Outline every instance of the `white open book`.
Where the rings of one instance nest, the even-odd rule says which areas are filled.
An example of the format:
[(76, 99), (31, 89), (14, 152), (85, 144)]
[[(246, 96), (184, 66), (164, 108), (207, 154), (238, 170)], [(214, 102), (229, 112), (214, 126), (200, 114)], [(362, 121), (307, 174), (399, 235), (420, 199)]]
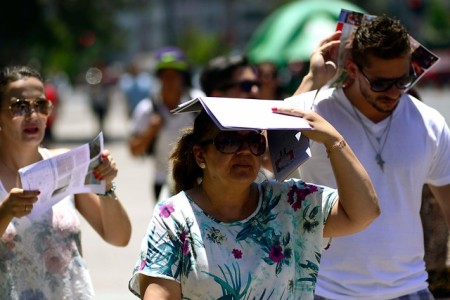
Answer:
[[(286, 106), (291, 104), (278, 100), (267, 100), (236, 98), (204, 97), (198, 97), (180, 105), (171, 112), (174, 113), (194, 112), (204, 109), (215, 123), (218, 128), (222, 130), (267, 130), (268, 146), (274, 172), (275, 178), (280, 181), (288, 177), (302, 163), (310, 157), (309, 144), (309, 140), (300, 134), (300, 130), (310, 130), (311, 128), (307, 121), (302, 118), (272, 112), (272, 108)], [(309, 98), (309, 94), (304, 96)]]

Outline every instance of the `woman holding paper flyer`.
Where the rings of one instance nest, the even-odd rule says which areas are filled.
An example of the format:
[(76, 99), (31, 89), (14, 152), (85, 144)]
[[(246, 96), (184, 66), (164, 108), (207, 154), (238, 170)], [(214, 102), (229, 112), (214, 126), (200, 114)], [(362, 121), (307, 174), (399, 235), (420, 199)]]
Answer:
[(146, 235), (143, 240), (141, 252), (129, 286), (132, 292), (144, 299), (312, 299), (324, 238), (350, 234), (362, 230), (380, 214), (377, 198), (367, 174), (339, 133), (317, 114), (289, 108), (274, 108), (273, 111), (305, 118), (314, 130), (301, 131), (308, 137), (324, 145), (328, 153), (340, 191), (294, 179), (281, 182), (271, 180), (255, 183), (266, 147), (266, 140), (260, 131), (251, 130), (231, 131), (220, 131), (205, 110), (197, 116), (193, 128), (182, 136), (171, 156), (173, 163), (173, 176), (178, 194), (157, 204)]
[(0, 234), (0, 294), (2, 299), (94, 299), (94, 292), (89, 273), (81, 254), (80, 222), (77, 211), (85, 218), (104, 240), (113, 245), (124, 246), (129, 242), (131, 227), (128, 216), (114, 192), (115, 187), (112, 181), (118, 173), (116, 164), (108, 150), (102, 151), (100, 164), (94, 169), (93, 176), (106, 182), (106, 193), (101, 195), (89, 193), (67, 196), (48, 210), (31, 218), (27, 217), (31, 213), (36, 202), (49, 200), (39, 198), (40, 190), (23, 190), (19, 184), (18, 169), (68, 151), (67, 149), (48, 149), (39, 147), (44, 137), (46, 121), (52, 110), (51, 102), (45, 98), (44, 82), (40, 74), (34, 69), (24, 66), (4, 67), (0, 72)]

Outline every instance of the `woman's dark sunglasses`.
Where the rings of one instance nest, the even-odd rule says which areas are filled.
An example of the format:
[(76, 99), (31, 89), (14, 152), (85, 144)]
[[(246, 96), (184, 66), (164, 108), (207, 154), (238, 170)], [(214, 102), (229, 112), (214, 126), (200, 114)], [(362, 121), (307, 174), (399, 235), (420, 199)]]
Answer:
[(400, 78), (394, 79), (382, 79), (370, 80), (362, 70), (362, 68), (358, 66), (359, 70), (367, 82), (373, 92), (384, 92), (390, 90), (395, 84), (395, 87), (401, 90), (404, 90), (410, 87), (414, 81), (416, 77), (415, 71), (411, 66), (410, 70), (409, 75)]
[(52, 109), (52, 103), (48, 100), (44, 98), (37, 98), (32, 100), (30, 99), (16, 99), (12, 100), (9, 109), (13, 117), (28, 115), (32, 113), (33, 111), (40, 114), (47, 116), (51, 113)]
[(265, 136), (261, 134), (256, 132), (252, 132), (246, 135), (242, 135), (235, 131), (222, 131), (213, 138), (200, 142), (199, 145), (214, 144), (217, 150), (222, 153), (227, 154), (233, 154), (240, 150), (245, 142), (246, 142), (252, 154), (256, 156), (260, 156), (265, 153), (266, 145), (266, 140)]
[(245, 92), (246, 93), (250, 93), (255, 86), (259, 88), (261, 85), (262, 84), (258, 81), (246, 80), (242, 81), (240, 81), (227, 83), (223, 85), (222, 85), (220, 89), (224, 90), (236, 87), (239, 87), (241, 91)]

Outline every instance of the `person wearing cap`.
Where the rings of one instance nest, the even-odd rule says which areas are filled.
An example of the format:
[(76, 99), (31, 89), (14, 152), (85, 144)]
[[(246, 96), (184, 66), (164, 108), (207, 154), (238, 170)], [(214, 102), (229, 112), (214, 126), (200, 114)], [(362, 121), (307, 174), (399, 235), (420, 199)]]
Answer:
[(181, 129), (192, 125), (195, 114), (184, 114), (174, 115), (169, 112), (181, 103), (197, 97), (205, 96), (200, 90), (192, 88), (190, 74), (189, 66), (184, 54), (179, 48), (168, 46), (160, 49), (155, 52), (156, 65), (155, 68), (156, 76), (160, 84), (160, 89), (151, 97), (141, 100), (134, 110), (132, 115), (131, 124), (131, 136), (129, 140), (129, 148), (132, 155), (137, 157), (139, 156), (150, 155), (154, 158), (155, 165), (154, 182), (153, 191), (155, 199), (158, 199), (160, 193), (167, 180), (168, 174), (168, 160), (171, 150), (172, 145), (178, 140)]

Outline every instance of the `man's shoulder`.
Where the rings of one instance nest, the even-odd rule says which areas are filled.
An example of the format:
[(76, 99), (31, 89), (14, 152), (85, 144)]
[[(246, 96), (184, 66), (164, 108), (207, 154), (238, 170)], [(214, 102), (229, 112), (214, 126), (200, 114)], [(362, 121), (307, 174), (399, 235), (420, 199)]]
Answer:
[(331, 98), (334, 93), (335, 89), (333, 88), (323, 88), (311, 91), (299, 94), (294, 95), (290, 97), (283, 99), (288, 103), (296, 105), (298, 107), (305, 109), (309, 109), (313, 108), (316, 104), (325, 100)]
[(342, 89), (343, 88), (323, 88), (325, 89), (321, 89), (317, 92), (316, 101), (319, 102), (330, 101), (332, 100), (345, 98), (345, 95)]
[(313, 103), (314, 110), (320, 114), (324, 117), (330, 113), (334, 115), (342, 111), (343, 108), (347, 106), (348, 102), (344, 92), (341, 88), (332, 88), (319, 92)]
[(432, 123), (445, 121), (444, 117), (438, 110), (433, 107), (414, 97), (408, 94), (403, 94), (402, 99), (405, 110), (411, 113), (418, 113), (424, 120), (428, 120), (432, 122)]

